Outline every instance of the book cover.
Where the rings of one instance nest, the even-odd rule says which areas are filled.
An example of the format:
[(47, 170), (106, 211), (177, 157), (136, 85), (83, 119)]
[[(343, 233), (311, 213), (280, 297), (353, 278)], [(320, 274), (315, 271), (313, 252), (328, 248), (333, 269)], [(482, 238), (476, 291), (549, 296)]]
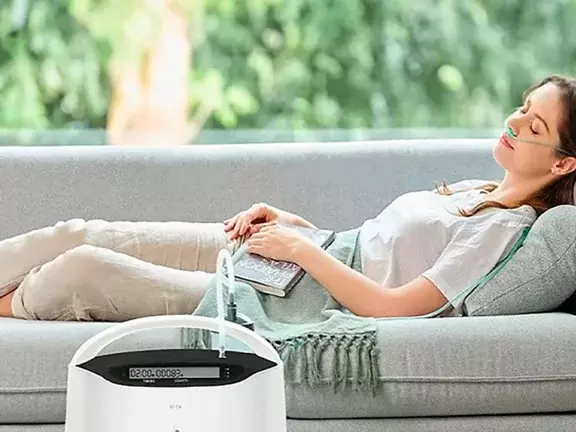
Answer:
[[(266, 258), (256, 254), (246, 253), (235, 263), (234, 269), (235, 277), (239, 280), (248, 283), (258, 290), (268, 294), (284, 297), (303, 276), (305, 272), (301, 267), (294, 263)], [(332, 243), (335, 237), (335, 232), (331, 230), (321, 229), (315, 229), (288, 224), (280, 224), (297, 231), (309, 238), (316, 244), (325, 249)]]

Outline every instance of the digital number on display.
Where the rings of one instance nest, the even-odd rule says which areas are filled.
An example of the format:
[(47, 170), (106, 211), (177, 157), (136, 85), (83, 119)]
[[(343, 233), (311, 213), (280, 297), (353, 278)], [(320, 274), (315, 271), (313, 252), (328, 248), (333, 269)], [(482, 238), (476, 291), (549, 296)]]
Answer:
[(169, 379), (192, 378), (220, 378), (220, 367), (132, 367), (128, 369), (129, 379)]

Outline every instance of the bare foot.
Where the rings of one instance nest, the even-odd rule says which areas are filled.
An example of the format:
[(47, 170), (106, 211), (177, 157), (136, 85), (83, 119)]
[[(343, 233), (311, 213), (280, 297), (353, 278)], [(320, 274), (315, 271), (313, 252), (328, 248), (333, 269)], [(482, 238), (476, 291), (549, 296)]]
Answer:
[(0, 298), (0, 317), (13, 317), (12, 309), (11, 305), (13, 296), (14, 296), (15, 292), (16, 291), (13, 291)]

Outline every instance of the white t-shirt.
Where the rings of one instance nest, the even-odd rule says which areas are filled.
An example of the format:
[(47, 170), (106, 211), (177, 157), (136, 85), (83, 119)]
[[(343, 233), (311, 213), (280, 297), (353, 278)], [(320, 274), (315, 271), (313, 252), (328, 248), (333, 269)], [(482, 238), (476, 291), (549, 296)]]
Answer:
[[(386, 207), (377, 217), (364, 222), (360, 228), (359, 243), (363, 274), (387, 288), (397, 288), (422, 275), (435, 284), (448, 300), (452, 301), (456, 295), (488, 273), (509, 250), (521, 234), (522, 229), (533, 224), (537, 217), (536, 210), (526, 205), (510, 210), (495, 208), (486, 209), (470, 217), (459, 216), (457, 208), (471, 209), (484, 198), (485, 191), (475, 190), (463, 191), (489, 182), (487, 180), (466, 180), (449, 185), (451, 191), (461, 191), (452, 195), (441, 195), (434, 189), (403, 194)], [(462, 298), (458, 298), (452, 309), (442, 314), (445, 316), (461, 316)]]

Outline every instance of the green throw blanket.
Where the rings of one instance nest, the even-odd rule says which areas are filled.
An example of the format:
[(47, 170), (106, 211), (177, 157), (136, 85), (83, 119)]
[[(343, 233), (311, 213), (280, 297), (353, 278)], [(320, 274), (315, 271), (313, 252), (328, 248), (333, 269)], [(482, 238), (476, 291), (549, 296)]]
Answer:
[[(293, 384), (306, 384), (310, 386), (329, 385), (335, 392), (350, 387), (375, 394), (379, 381), (378, 354), (376, 346), (377, 321), (373, 319), (355, 316), (341, 305), (307, 273), (286, 297), (282, 298), (261, 293), (245, 283), (236, 281), (236, 297), (239, 313), (246, 315), (254, 321), (254, 331), (271, 343), (283, 360), (286, 382)], [(327, 252), (350, 267), (361, 270), (358, 247), (359, 228), (337, 233), (334, 242), (327, 248)], [(217, 301), (216, 276), (210, 283), (206, 293), (193, 315), (217, 317)], [(183, 347), (188, 348), (211, 349), (210, 332), (198, 329), (183, 329)], [(233, 256), (234, 263), (245, 250), (245, 244)]]

